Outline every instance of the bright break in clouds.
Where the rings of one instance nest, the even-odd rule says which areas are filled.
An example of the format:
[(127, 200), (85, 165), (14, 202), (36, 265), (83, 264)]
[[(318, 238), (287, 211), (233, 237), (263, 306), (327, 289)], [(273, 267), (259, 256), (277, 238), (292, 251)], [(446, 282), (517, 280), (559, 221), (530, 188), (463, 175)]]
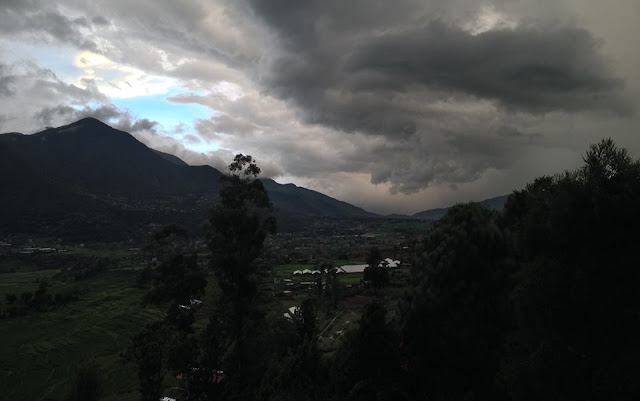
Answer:
[(447, 0), (349, 1), (328, 0), (156, 1), (60, 1), (0, 1), (0, 131), (29, 133), (92, 116), (129, 132), (152, 148), (175, 154), (191, 164), (209, 164), (222, 169), (237, 151), (254, 155), (267, 175), (284, 182), (291, 181), (377, 212), (412, 212), (462, 201), (477, 200), (510, 192), (534, 177), (576, 167), (588, 144), (608, 135), (634, 153), (640, 152), (635, 109), (640, 92), (640, 61), (633, 42), (639, 33), (635, 19), (640, 13), (640, 4), (632, 0), (605, 2), (571, 0), (534, 2), (510, 0), (478, 1)]

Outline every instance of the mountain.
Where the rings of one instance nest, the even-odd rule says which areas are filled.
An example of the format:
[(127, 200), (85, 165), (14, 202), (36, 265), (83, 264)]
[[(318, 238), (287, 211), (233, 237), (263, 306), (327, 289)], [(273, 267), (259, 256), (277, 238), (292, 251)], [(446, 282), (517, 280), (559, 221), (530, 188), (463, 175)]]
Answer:
[(377, 215), (343, 201), (337, 200), (319, 192), (296, 186), (295, 184), (280, 184), (271, 179), (262, 179), (263, 184), (267, 190), (270, 198), (276, 207), (295, 215), (311, 215), (321, 217), (346, 216), (359, 218), (378, 217)]
[(158, 155), (166, 160), (171, 162), (174, 164), (182, 166), (188, 166), (188, 164), (181, 159), (176, 156), (153, 149), (150, 149)]
[[(410, 217), (423, 220), (437, 220), (443, 217), (447, 213), (449, 208), (437, 208), (419, 212)], [(503, 209), (504, 205), (507, 201), (508, 195), (503, 195), (484, 200), (478, 203), (487, 209), (499, 211)]]
[(503, 195), (501, 196), (493, 197), (480, 202), (479, 203), (487, 209), (491, 210), (500, 211), (504, 208), (505, 203), (506, 203), (509, 196), (510, 195)]
[[(189, 166), (177, 157), (148, 148), (126, 132), (117, 130), (95, 119), (87, 118), (69, 125), (45, 130), (32, 135), (13, 133), (0, 135), (0, 168), (11, 173), (5, 175), (0, 201), (0, 233), (25, 233), (50, 236), (109, 240), (136, 237), (154, 224), (180, 223), (195, 230), (201, 229), (207, 211), (215, 201), (220, 188), (221, 172), (209, 166)], [(316, 192), (290, 184), (283, 185), (269, 179), (262, 179), (278, 215), (285, 224), (280, 224), (280, 229), (287, 229), (287, 224), (303, 218), (324, 217), (355, 218), (376, 216), (357, 207)]]
[(410, 217), (423, 220), (437, 220), (445, 216), (448, 211), (448, 208), (435, 208), (437, 209), (432, 209), (416, 213)]

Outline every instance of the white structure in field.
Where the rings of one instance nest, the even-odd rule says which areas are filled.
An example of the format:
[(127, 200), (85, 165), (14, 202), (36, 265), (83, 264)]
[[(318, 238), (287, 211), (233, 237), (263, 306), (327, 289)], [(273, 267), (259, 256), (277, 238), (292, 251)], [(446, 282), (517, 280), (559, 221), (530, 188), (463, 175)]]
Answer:
[(343, 265), (338, 267), (339, 271), (341, 271), (345, 273), (362, 273), (368, 265), (364, 264), (360, 265)]
[(292, 319), (292, 318), (296, 313), (299, 309), (299, 307), (293, 306), (289, 308), (289, 312), (282, 314), (287, 318)]
[[(338, 267), (338, 272), (351, 273), (362, 273), (368, 265), (364, 264), (357, 265), (343, 265)], [(397, 268), (400, 266), (401, 262), (398, 260), (394, 260), (390, 258), (385, 258), (379, 265), (380, 267)]]
[(399, 267), (401, 262), (398, 260), (394, 260), (390, 258), (387, 258), (383, 261), (387, 263), (387, 267), (394, 268), (395, 268)]

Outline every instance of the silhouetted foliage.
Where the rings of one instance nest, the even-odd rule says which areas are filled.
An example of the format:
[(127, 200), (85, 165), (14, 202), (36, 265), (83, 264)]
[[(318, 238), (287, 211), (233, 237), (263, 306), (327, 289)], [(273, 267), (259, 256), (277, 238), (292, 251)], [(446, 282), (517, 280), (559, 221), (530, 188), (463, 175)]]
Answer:
[(153, 261), (154, 266), (151, 268), (151, 272), (143, 270), (142, 274), (150, 276), (152, 285), (145, 297), (147, 301), (156, 303), (170, 301), (180, 304), (187, 304), (190, 300), (203, 294), (207, 282), (205, 278), (206, 274), (198, 265), (197, 252), (190, 240), (187, 231), (178, 226), (168, 225), (152, 233), (145, 247), (145, 251)]
[(225, 296), (249, 301), (255, 296), (257, 267), (255, 261), (259, 257), (267, 234), (275, 231), (275, 220), (271, 214), (272, 206), (262, 182), (254, 178), (260, 171), (251, 157), (238, 154), (229, 168), (231, 175), (221, 177), (223, 187), (220, 193), (220, 200), (212, 209), (209, 215), (207, 237), (212, 256), (211, 265), (220, 286)]
[(211, 209), (208, 220), (207, 239), (211, 255), (211, 266), (216, 278), (216, 283), (221, 291), (208, 326), (204, 333), (204, 352), (201, 359), (201, 367), (209, 372), (224, 371), (224, 379), (221, 383), (203, 386), (209, 397), (219, 393), (249, 396), (256, 393), (260, 380), (260, 369), (264, 369), (266, 351), (261, 347), (259, 331), (263, 322), (253, 303), (257, 293), (257, 275), (260, 267), (256, 262), (261, 253), (266, 235), (275, 231), (275, 220), (272, 215), (272, 206), (262, 182), (255, 178), (260, 171), (252, 157), (239, 154), (229, 166), (230, 175), (221, 177), (222, 185), (218, 203)]
[(357, 330), (347, 333), (333, 363), (332, 378), (335, 384), (337, 395), (349, 400), (398, 400), (407, 399), (404, 390), (400, 388), (401, 361), (398, 346), (399, 340), (397, 334), (386, 321), (384, 305), (374, 302), (365, 307)]
[(131, 339), (131, 342), (125, 354), (126, 359), (137, 364), (139, 381), (140, 385), (141, 401), (156, 401), (160, 398), (162, 389), (163, 365), (163, 353), (165, 341), (165, 328), (163, 322), (156, 322), (147, 325), (137, 334)]
[(501, 348), (508, 322), (508, 306), (507, 299), (510, 269), (506, 259), (508, 249), (505, 235), (497, 223), (497, 214), (474, 204), (453, 206), (442, 220), (437, 223), (425, 241), (425, 253), (413, 271), (413, 282), (415, 286), (403, 308), (403, 351), (405, 355), (404, 368), (413, 386), (411, 390), (415, 395), (426, 394), (428, 398), (453, 400), (474, 399), (487, 399), (498, 400), (503, 398), (494, 381), (501, 357)]
[(586, 165), (577, 171), (556, 176), (539, 178), (522, 191), (517, 191), (510, 197), (505, 210), (505, 220), (512, 225), (516, 241), (516, 249), (521, 265), (512, 296), (518, 327), (508, 344), (508, 356), (504, 363), (501, 377), (514, 400), (554, 399), (577, 400), (635, 399), (640, 395), (640, 386), (631, 378), (640, 375), (639, 319), (640, 299), (636, 286), (640, 279), (636, 229), (640, 223), (640, 212), (637, 206), (640, 199), (640, 165), (608, 138), (589, 148), (584, 159)]
[(366, 259), (367, 266), (364, 271), (364, 280), (372, 283), (375, 291), (385, 286), (389, 283), (389, 274), (386, 261), (383, 261), (381, 252), (376, 246), (370, 249)]
[[(182, 373), (187, 399), (302, 400), (306, 399), (479, 401), (522, 400), (640, 400), (640, 292), (635, 288), (640, 281), (640, 254), (636, 251), (637, 229), (640, 224), (640, 164), (608, 139), (589, 148), (582, 169), (553, 176), (541, 177), (511, 195), (501, 214), (473, 203), (454, 206), (425, 233), (424, 241), (415, 248), (410, 284), (396, 311), (377, 301), (366, 306), (356, 328), (345, 333), (336, 351), (322, 356), (318, 349), (317, 315), (327, 311), (322, 299), (330, 298), (336, 306), (338, 284), (332, 264), (320, 264), (316, 299), (306, 299), (290, 319), (260, 307), (265, 295), (258, 292), (259, 259), (265, 238), (274, 227), (269, 200), (261, 183), (255, 179), (260, 170), (250, 156), (237, 155), (224, 182), (219, 202), (210, 212), (207, 238), (212, 255), (211, 266), (221, 293), (210, 309), (210, 322), (197, 339), (190, 332), (194, 314), (184, 313), (175, 305), (170, 309), (165, 322), (148, 326), (134, 338), (128, 354), (140, 367), (141, 388), (149, 389), (148, 400), (159, 397), (163, 362), (174, 373)], [(373, 248), (366, 258), (365, 278), (378, 290), (389, 279), (380, 250)], [(6, 299), (10, 305), (39, 303), (46, 292), (46, 284), (34, 295), (30, 293)]]
[(33, 293), (26, 291), (20, 294), (20, 298), (15, 294), (7, 294), (5, 298), (8, 305), (5, 309), (0, 310), (0, 319), (5, 318), (13, 318), (24, 315), (31, 311), (50, 311), (63, 306), (68, 303), (79, 299), (79, 292), (77, 288), (73, 287), (66, 288), (53, 295), (49, 292), (49, 285), (47, 281), (42, 281)]
[(69, 401), (96, 401), (100, 398), (101, 392), (101, 377), (99, 369), (95, 361), (93, 360), (83, 360), (78, 366), (73, 389), (71, 394), (69, 397)]

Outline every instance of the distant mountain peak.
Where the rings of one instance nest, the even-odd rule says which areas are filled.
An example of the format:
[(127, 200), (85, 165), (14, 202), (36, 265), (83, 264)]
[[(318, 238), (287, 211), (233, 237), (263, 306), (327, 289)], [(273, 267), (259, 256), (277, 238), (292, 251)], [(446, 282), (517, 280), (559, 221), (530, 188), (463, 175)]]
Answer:
[[(28, 135), (0, 135), (0, 169), (11, 172), (0, 194), (0, 233), (45, 233), (49, 235), (76, 235), (84, 239), (92, 235), (96, 238), (123, 238), (129, 235), (137, 236), (151, 224), (180, 223), (197, 230), (217, 198), (220, 188), (220, 172), (211, 166), (189, 166), (177, 157), (151, 149), (126, 132), (116, 129), (94, 118), (85, 118), (74, 123)], [(350, 218), (377, 217), (373, 213), (314, 191), (293, 184), (283, 185), (265, 178), (265, 185), (279, 221), (279, 227), (298, 228), (317, 218)]]
[(72, 126), (91, 127), (105, 127), (112, 128), (107, 124), (95, 118), (91, 117), (86, 117), (73, 123), (68, 125), (68, 127)]

